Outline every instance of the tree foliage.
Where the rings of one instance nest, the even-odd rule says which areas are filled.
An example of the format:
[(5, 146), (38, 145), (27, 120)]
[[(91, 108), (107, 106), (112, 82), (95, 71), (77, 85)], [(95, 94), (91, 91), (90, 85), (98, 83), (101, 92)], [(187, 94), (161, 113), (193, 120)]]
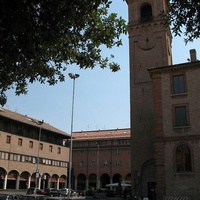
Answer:
[(67, 65), (76, 64), (83, 68), (93, 68), (98, 65), (102, 68), (110, 67), (111, 71), (115, 71), (119, 70), (119, 64), (112, 62), (113, 54), (106, 57), (102, 57), (102, 45), (108, 48), (123, 45), (119, 35), (126, 33), (126, 22), (115, 13), (107, 13), (112, 1), (104, 0), (33, 0), (1, 0), (0, 3), (0, 104), (5, 105), (7, 98), (5, 92), (14, 87), (16, 95), (26, 94), (28, 84), (37, 81), (41, 83), (47, 82), (51, 85), (55, 84), (59, 81), (64, 81), (64, 71)]
[(175, 36), (181, 36), (181, 34), (184, 34), (185, 38), (185, 42), (191, 42), (195, 39), (200, 38), (200, 0), (169, 0), (170, 5), (170, 9), (168, 15), (168, 20), (171, 25), (172, 30), (175, 34)]

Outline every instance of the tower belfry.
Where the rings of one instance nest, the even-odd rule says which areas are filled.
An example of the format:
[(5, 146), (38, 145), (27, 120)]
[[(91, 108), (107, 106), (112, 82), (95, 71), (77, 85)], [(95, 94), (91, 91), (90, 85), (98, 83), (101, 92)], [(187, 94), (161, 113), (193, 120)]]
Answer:
[[(153, 94), (152, 81), (147, 69), (162, 66), (167, 66), (172, 64), (171, 43), (172, 39), (169, 27), (165, 26), (165, 20), (160, 13), (165, 13), (168, 9), (168, 0), (126, 0), (129, 12), (129, 21), (128, 25), (129, 39), (130, 65), (130, 88), (131, 110), (131, 147), (132, 177), (132, 182), (134, 190), (132, 193), (136, 196), (144, 197), (148, 196), (154, 199), (157, 182), (156, 175), (156, 168), (159, 164), (155, 162), (154, 140), (155, 138), (154, 132), (153, 109)], [(163, 186), (164, 182), (161, 178), (159, 185)]]

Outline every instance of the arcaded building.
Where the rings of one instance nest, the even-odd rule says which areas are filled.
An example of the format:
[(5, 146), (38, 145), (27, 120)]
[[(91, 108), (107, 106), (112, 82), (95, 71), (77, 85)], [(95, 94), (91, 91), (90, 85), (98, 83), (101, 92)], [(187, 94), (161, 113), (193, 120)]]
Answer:
[(73, 132), (73, 171), (73, 188), (78, 191), (88, 190), (92, 188), (96, 189), (105, 188), (106, 184), (120, 182), (131, 183), (131, 165), (130, 142), (130, 127), (125, 129), (98, 130), (93, 131), (89, 131)]
[(129, 17), (128, 27), (129, 37), (130, 73), (130, 92), (131, 136), (131, 161), (132, 195), (139, 197), (148, 197), (149, 200), (155, 200), (172, 199), (182, 197), (186, 199), (198, 200), (200, 195), (199, 180), (199, 176), (200, 164), (199, 160), (200, 132), (200, 125), (199, 121), (200, 113), (199, 93), (200, 69), (200, 62), (197, 60), (195, 50), (191, 50), (191, 62), (181, 64), (177, 65), (173, 65), (172, 60), (171, 46), (172, 40), (170, 29), (165, 23), (162, 13), (166, 13), (169, 9), (168, 0), (126, 0), (128, 5)]
[(28, 116), (19, 114), (15, 112), (12, 112), (3, 108), (0, 108), (0, 189), (26, 189), (30, 187), (37, 187), (42, 188), (51, 187), (60, 188), (66, 186), (67, 170), (69, 159), (69, 148), (63, 145), (63, 140), (69, 138), (69, 135), (62, 131), (57, 129), (44, 121), (39, 121)]

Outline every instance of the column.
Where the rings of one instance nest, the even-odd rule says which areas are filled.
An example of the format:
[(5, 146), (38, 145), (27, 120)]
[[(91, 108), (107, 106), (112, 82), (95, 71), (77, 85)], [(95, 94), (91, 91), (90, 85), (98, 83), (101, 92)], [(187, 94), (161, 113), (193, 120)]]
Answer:
[(7, 189), (7, 181), (8, 175), (6, 174), (5, 173), (4, 184), (3, 188), (6, 189)]
[(15, 189), (19, 190), (19, 186), (20, 176), (21, 175), (17, 174), (16, 183)]
[(59, 191), (59, 177), (57, 180), (57, 187), (56, 187)]
[(40, 190), (41, 186), (41, 175), (39, 175), (38, 182), (38, 187)]
[(90, 189), (89, 188), (89, 181), (87, 177), (86, 182), (86, 190)]
[(31, 176), (30, 174), (28, 178), (27, 189), (30, 188), (31, 182)]
[(77, 191), (77, 178), (75, 178), (75, 191)]

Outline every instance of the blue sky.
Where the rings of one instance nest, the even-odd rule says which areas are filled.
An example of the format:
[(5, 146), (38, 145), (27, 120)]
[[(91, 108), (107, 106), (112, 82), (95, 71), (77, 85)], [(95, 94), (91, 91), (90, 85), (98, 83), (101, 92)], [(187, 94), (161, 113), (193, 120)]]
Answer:
[[(59, 83), (54, 86), (43, 85), (36, 83), (28, 86), (28, 95), (15, 96), (13, 89), (7, 92), (8, 100), (4, 108), (44, 121), (61, 130), (70, 133), (71, 119), (72, 95), (72, 87), (73, 81), (68, 77), (67, 73), (77, 73), (81, 75), (76, 81), (75, 95), (74, 114), (74, 131), (85, 131), (103, 129), (130, 128), (130, 116), (129, 112), (130, 107), (129, 94), (129, 56), (128, 35), (122, 36), (123, 42), (123, 46), (110, 50), (106, 50), (103, 52), (105, 56), (112, 54), (116, 55), (114, 61), (118, 62), (121, 66), (121, 70), (115, 73), (112, 72), (108, 69), (100, 69), (97, 67), (94, 69), (80, 70), (78, 66), (67, 66), (66, 79), (65, 83)], [(189, 49), (196, 49), (197, 53), (197, 57), (200, 61), (200, 39), (186, 45), (185, 46), (183, 38), (177, 37), (173, 39), (172, 47), (173, 59), (173, 64), (175, 64), (187, 62), (187, 58), (189, 58)], [(117, 13), (128, 21), (128, 8), (126, 2), (122, 0), (114, 0), (112, 4), (111, 11)]]

